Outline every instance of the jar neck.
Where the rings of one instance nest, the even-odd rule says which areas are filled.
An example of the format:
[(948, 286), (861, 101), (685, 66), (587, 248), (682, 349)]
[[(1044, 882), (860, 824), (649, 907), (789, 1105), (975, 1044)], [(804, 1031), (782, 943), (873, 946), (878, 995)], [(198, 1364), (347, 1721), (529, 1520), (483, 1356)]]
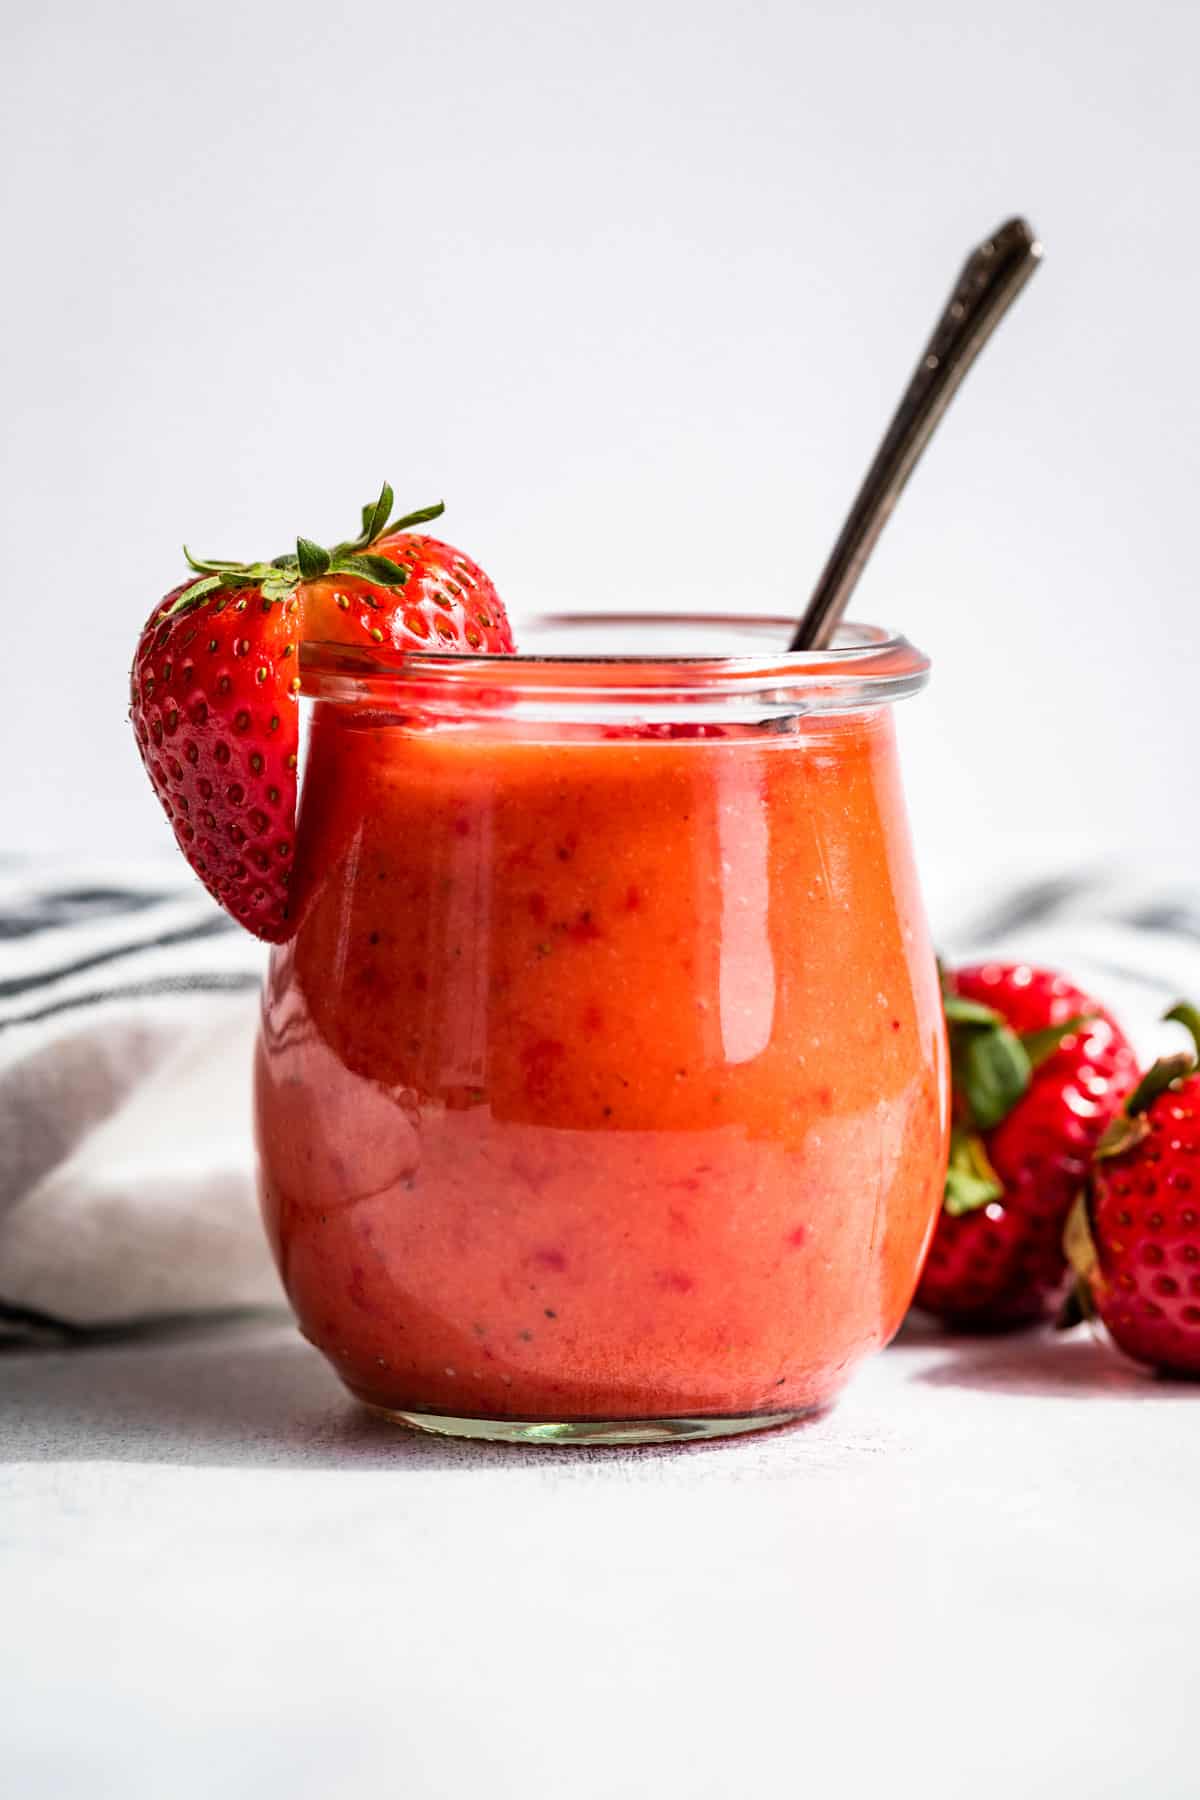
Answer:
[(522, 653), (506, 656), (443, 656), (326, 644), (305, 644), (301, 659), (302, 691), (311, 698), (394, 718), (419, 716), (429, 724), (504, 717), (510, 725), (610, 726), (621, 732), (652, 726), (702, 736), (705, 727), (742, 731), (787, 730), (795, 721), (820, 715), (871, 711), (920, 690), (928, 675), (929, 661), (903, 638), (869, 626), (845, 626), (830, 650), (794, 654), (785, 648), (791, 620), (667, 615), (578, 615), (531, 622), (517, 631)]

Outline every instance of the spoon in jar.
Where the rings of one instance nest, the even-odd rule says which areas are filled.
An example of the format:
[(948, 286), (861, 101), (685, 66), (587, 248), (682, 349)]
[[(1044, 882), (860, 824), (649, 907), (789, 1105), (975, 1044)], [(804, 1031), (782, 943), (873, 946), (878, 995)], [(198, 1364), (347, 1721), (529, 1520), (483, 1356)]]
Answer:
[(1042, 248), (1026, 220), (1013, 217), (976, 248), (968, 258), (860, 488), (788, 648), (793, 651), (821, 649), (829, 644), (868, 558), (912, 472), (963, 377), (1042, 258)]

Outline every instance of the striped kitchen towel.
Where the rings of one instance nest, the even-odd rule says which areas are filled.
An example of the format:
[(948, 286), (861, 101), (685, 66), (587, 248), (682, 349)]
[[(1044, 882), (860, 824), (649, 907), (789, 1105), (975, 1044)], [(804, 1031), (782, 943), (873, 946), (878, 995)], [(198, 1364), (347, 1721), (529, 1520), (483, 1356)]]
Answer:
[[(265, 950), (230, 923), (196, 884), (184, 885), (173, 867), (0, 867), (0, 1339), (64, 1341), (281, 1302), (254, 1204), (249, 1069)], [(1180, 994), (1200, 997), (1200, 877), (1185, 873), (1133, 878), (1114, 865), (1055, 870), (1009, 860), (1004, 877), (956, 892), (953, 879), (927, 882), (935, 934), (952, 962), (989, 954), (1024, 957), (1062, 969), (1116, 1010), (1147, 1058), (1176, 1039), (1155, 1021)]]
[(0, 1339), (59, 1338), (280, 1301), (253, 1203), (249, 1071), (264, 948), (228, 921), (197, 884), (183, 885), (175, 868), (50, 867), (0, 864)]

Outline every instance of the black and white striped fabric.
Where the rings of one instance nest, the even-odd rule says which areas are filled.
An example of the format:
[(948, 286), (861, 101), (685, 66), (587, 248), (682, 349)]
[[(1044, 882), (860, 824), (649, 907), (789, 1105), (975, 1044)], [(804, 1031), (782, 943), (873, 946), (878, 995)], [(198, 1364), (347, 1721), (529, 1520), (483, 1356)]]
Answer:
[[(36, 869), (0, 865), (0, 1339), (85, 1339), (94, 1333), (147, 1328), (167, 1320), (279, 1304), (279, 1288), (265, 1250), (254, 1201), (249, 1068), (265, 950), (226, 920), (198, 886), (181, 880), (174, 867)], [(996, 882), (926, 881), (935, 933), (946, 957), (955, 962), (990, 954), (1020, 957), (1061, 969), (1116, 1010), (1147, 1059), (1175, 1039), (1155, 1021), (1177, 996), (1200, 997), (1200, 879), (1184, 873), (1134, 879), (1113, 866), (1049, 871), (1036, 861)]]
[(83, 1334), (198, 1313), (278, 1302), (278, 1292), (253, 1207), (249, 1103), (249, 1064), (264, 949), (228, 921), (197, 884), (183, 885), (175, 868), (39, 867), (0, 865), (0, 1338)]
[(27, 871), (0, 868), (0, 1030), (115, 1001), (200, 992), (232, 992), (256, 986), (260, 956), (250, 943), (196, 885), (186, 891), (162, 869), (141, 873), (93, 868), (58, 876), (43, 868), (34, 880)]

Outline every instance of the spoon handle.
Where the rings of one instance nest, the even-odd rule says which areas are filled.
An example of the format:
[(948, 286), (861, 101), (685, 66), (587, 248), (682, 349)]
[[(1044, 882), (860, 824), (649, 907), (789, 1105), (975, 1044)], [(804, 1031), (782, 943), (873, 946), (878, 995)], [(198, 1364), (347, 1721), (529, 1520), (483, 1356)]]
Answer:
[(1025, 220), (1013, 217), (970, 254), (867, 473), (790, 644), (792, 650), (821, 649), (830, 641), (864, 566), (907, 481), (964, 375), (1040, 261), (1043, 249)]

